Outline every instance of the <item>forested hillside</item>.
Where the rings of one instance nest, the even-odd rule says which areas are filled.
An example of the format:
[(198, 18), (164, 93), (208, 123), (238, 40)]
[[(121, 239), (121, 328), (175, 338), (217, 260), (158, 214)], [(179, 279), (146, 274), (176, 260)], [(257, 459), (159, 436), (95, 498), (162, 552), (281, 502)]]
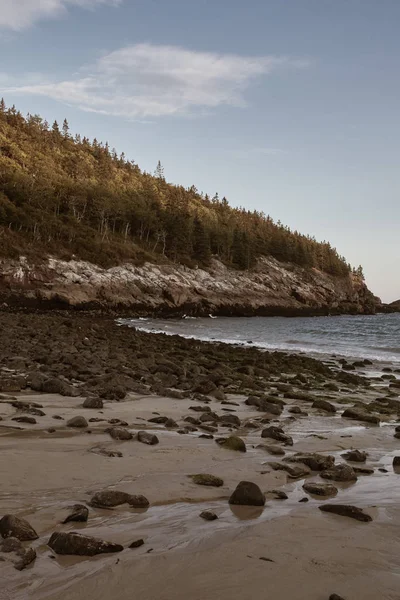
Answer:
[(29, 257), (39, 258), (49, 254), (65, 259), (73, 256), (104, 266), (110, 266), (128, 260), (138, 265), (147, 260), (155, 262), (175, 261), (191, 266), (208, 264), (213, 254), (227, 264), (240, 269), (250, 268), (258, 256), (271, 256), (279, 260), (316, 268), (333, 275), (346, 275), (351, 268), (328, 243), (319, 243), (314, 239), (292, 231), (259, 212), (230, 207), (226, 199), (215, 194), (212, 198), (193, 187), (189, 189), (167, 182), (160, 162), (153, 174), (143, 172), (136, 164), (99, 141), (71, 135), (66, 120), (60, 128), (56, 122), (51, 126), (37, 114), (25, 117), (13, 107), (7, 109), (3, 100), (0, 105), (0, 256), (13, 257), (23, 254)]

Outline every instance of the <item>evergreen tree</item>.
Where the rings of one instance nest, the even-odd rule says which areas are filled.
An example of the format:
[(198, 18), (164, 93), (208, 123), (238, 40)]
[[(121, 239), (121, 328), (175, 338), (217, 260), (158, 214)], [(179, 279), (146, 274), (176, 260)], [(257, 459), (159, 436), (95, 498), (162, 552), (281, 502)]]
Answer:
[(205, 228), (200, 220), (196, 214), (193, 224), (193, 257), (206, 266), (209, 264), (211, 258), (210, 241), (209, 236)]
[(155, 177), (160, 180), (164, 180), (164, 169), (162, 165), (160, 160), (159, 160), (156, 167), (154, 174)]

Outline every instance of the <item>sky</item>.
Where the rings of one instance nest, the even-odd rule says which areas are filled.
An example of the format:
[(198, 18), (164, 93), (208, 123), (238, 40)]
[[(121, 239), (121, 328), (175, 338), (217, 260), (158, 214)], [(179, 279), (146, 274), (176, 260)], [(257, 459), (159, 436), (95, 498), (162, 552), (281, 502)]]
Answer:
[(67, 118), (71, 131), (107, 142), (147, 171), (153, 171), (160, 159), (168, 181), (227, 197), (231, 205), (260, 210), (298, 231), (329, 242), (356, 267), (362, 263), (369, 288), (386, 302), (400, 299), (400, 74), (400, 0), (168, 0), (0, 0), (0, 96), (25, 113), (39, 114), (50, 122)]

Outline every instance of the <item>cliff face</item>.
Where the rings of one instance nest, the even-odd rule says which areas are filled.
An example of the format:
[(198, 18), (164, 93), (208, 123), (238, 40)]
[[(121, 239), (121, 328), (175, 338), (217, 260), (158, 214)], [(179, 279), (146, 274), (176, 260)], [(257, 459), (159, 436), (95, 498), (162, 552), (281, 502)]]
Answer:
[(350, 313), (355, 314), (374, 313), (381, 303), (372, 294), (361, 279), (353, 275), (338, 278), (314, 269), (304, 269), (295, 265), (281, 263), (274, 259), (261, 258), (252, 271), (237, 271), (226, 267), (215, 259), (208, 270), (188, 268), (182, 265), (160, 265), (148, 264), (138, 267), (131, 264), (105, 269), (83, 261), (63, 261), (51, 258), (40, 264), (32, 264), (22, 257), (18, 260), (0, 259), (0, 300), (10, 306), (27, 306), (45, 308), (101, 309), (140, 315), (208, 314), (231, 315), (285, 315), (289, 316)]

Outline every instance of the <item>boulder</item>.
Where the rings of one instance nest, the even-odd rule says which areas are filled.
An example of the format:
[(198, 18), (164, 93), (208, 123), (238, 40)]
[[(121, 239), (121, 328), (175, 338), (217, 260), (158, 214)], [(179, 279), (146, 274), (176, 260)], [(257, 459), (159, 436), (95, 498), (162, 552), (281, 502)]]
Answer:
[(327, 401), (323, 399), (318, 399), (313, 402), (312, 407), (313, 408), (319, 409), (326, 412), (332, 413), (336, 413), (336, 408), (334, 405)]
[(89, 511), (87, 507), (81, 504), (77, 504), (72, 507), (72, 512), (61, 522), (64, 524), (71, 522), (87, 522), (88, 518)]
[(172, 428), (170, 429), (177, 428), (178, 428), (178, 424), (174, 419), (170, 418), (168, 418), (164, 425), (165, 425), (166, 428)]
[(290, 457), (284, 459), (285, 461), (298, 463), (302, 463), (306, 465), (313, 471), (321, 471), (329, 469), (334, 465), (335, 461), (334, 456), (330, 455), (324, 455), (316, 453), (297, 453)]
[(365, 411), (360, 408), (352, 407), (354, 408), (348, 408), (342, 413), (342, 417), (361, 421), (366, 422), (373, 424), (380, 424), (380, 418)]
[(241, 481), (237, 486), (235, 490), (231, 496), (229, 500), (229, 504), (235, 505), (258, 506), (265, 506), (265, 496), (257, 485), (251, 482), (245, 481)]
[(224, 414), (226, 415), (222, 415), (219, 419), (220, 423), (224, 423), (233, 425), (238, 427), (242, 424), (238, 416), (231, 414)]
[(313, 495), (322, 496), (334, 496), (338, 494), (338, 489), (334, 485), (330, 484), (311, 482), (307, 482), (301, 487), (308, 493)]
[(14, 537), (21, 541), (28, 541), (35, 540), (39, 537), (36, 532), (26, 520), (11, 514), (6, 514), (0, 521), (0, 535), (4, 538)]
[(271, 462), (267, 464), (274, 470), (281, 470), (286, 472), (289, 476), (291, 478), (295, 479), (302, 478), (310, 474), (310, 470), (307, 466), (303, 464), (299, 465), (290, 465), (286, 463), (281, 463)]
[(400, 467), (400, 456), (395, 456), (393, 459), (393, 467)]
[(322, 471), (320, 476), (325, 479), (336, 481), (343, 482), (357, 481), (357, 476), (354, 470), (351, 466), (342, 463), (334, 466), (329, 469)]
[(124, 504), (128, 504), (135, 508), (147, 508), (149, 505), (149, 501), (143, 495), (133, 495), (123, 492), (115, 490), (105, 490), (95, 494), (91, 499), (89, 503), (91, 506), (99, 508), (112, 508)]
[(89, 397), (84, 400), (83, 404), (83, 408), (94, 409), (102, 409), (103, 407), (103, 401), (101, 398), (95, 397)]
[(293, 446), (293, 441), (292, 437), (284, 433), (283, 429), (279, 427), (274, 426), (270, 426), (263, 430), (261, 434), (261, 438), (270, 438), (282, 442), (286, 445)]
[(202, 511), (199, 516), (203, 519), (207, 521), (213, 521), (218, 519), (218, 516), (212, 511)]
[(349, 461), (362, 463), (366, 461), (367, 457), (367, 453), (363, 451), (360, 451), (356, 449), (357, 450), (350, 450), (347, 452), (341, 455), (344, 458)]
[(236, 436), (231, 436), (227, 438), (223, 438), (216, 440), (219, 445), (224, 448), (236, 451), (242, 452), (246, 452), (246, 447), (245, 443), (240, 437)]
[(36, 551), (32, 548), (25, 549), (21, 541), (18, 538), (10, 537), (0, 542), (0, 561), (10, 562), (16, 569), (20, 571), (33, 562), (36, 558)]
[(148, 422), (158, 424), (163, 424), (167, 422), (169, 420), (168, 417), (164, 416), (157, 416), (149, 419), (148, 418)]
[(21, 417), (16, 417), (12, 418), (12, 422), (13, 421), (26, 424), (37, 424), (37, 422), (35, 418), (34, 417), (24, 416), (19, 416)]
[(190, 476), (195, 484), (204, 486), (217, 487), (221, 487), (224, 483), (222, 479), (213, 475), (207, 474), (195, 474)]
[(138, 441), (147, 445), (155, 445), (159, 443), (159, 441), (158, 437), (154, 434), (149, 433), (145, 431), (139, 431), (138, 434)]
[(262, 449), (273, 455), (282, 456), (286, 455), (285, 454), (285, 450), (280, 446), (271, 444), (259, 444), (255, 447), (258, 449)]
[(321, 511), (335, 514), (348, 517), (364, 522), (371, 522), (373, 517), (363, 512), (363, 510), (355, 506), (350, 505), (334, 504), (325, 504), (318, 507)]
[(82, 416), (77, 416), (68, 420), (66, 424), (68, 427), (75, 428), (84, 428), (88, 427), (88, 423), (86, 419)]
[(63, 396), (76, 397), (80, 395), (80, 391), (73, 386), (57, 378), (52, 378), (43, 382), (41, 387), (41, 391), (45, 393), (59, 394)]
[(56, 554), (63, 555), (92, 556), (100, 554), (120, 552), (123, 550), (123, 546), (119, 544), (114, 543), (101, 540), (74, 532), (54, 532), (51, 536), (48, 545)]
[(113, 439), (118, 440), (125, 441), (134, 439), (133, 438), (133, 436), (131, 432), (126, 429), (122, 427), (111, 427), (113, 428), (108, 428), (105, 430)]

